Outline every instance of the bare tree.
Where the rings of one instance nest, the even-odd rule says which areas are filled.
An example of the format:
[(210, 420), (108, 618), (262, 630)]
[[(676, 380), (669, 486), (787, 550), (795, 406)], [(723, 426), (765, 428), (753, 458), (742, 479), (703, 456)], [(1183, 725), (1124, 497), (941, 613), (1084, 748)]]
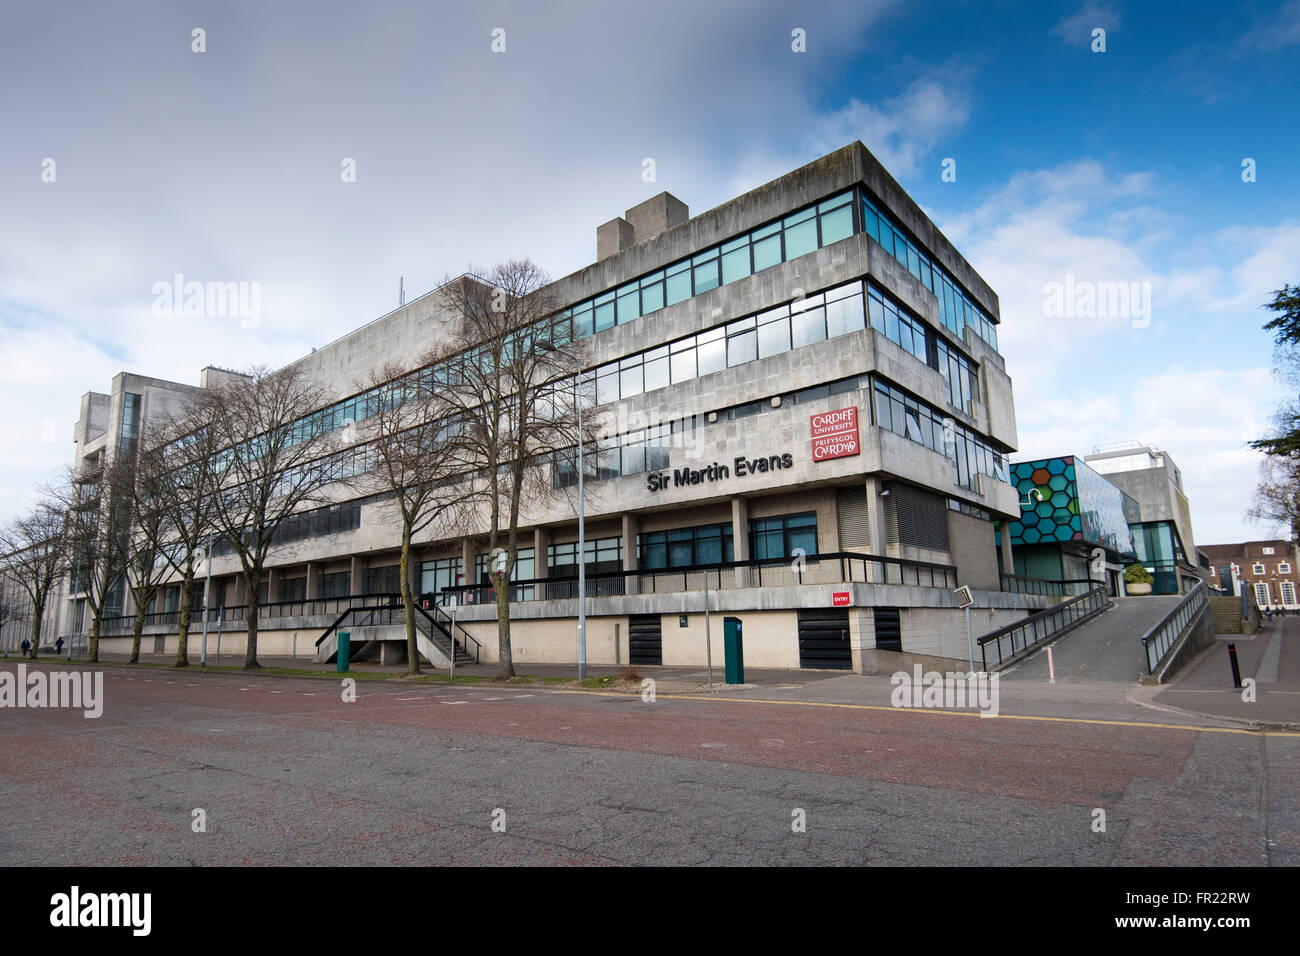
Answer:
[(1287, 454), (1271, 454), (1266, 456), (1260, 468), (1260, 482), (1256, 490), (1255, 503), (1247, 514), (1254, 519), (1282, 525), (1291, 541), (1300, 541), (1300, 451)]
[(332, 424), (315, 414), (325, 402), (324, 391), (309, 381), (297, 366), (274, 371), (255, 369), (249, 378), (213, 389), (214, 408), (211, 422), (223, 448), (217, 457), (221, 485), (214, 501), (214, 523), (239, 558), (247, 592), (246, 619), (248, 637), (244, 668), (257, 668), (257, 642), (261, 584), (278, 529), (295, 512), (323, 502), (322, 490), (334, 481), (339, 463), (328, 455), (333, 446), (325, 437)]
[(6, 575), (24, 592), (30, 605), (31, 622), (30, 657), (36, 658), (40, 641), (43, 618), (49, 601), (59, 580), (67, 570), (67, 512), (58, 498), (45, 496), (30, 510), (0, 530), (0, 554), (4, 555)]
[(411, 548), (412, 537), (436, 524), (443, 538), (463, 529), (476, 497), (472, 475), (473, 465), (463, 439), (463, 429), (436, 369), (445, 368), (448, 348), (445, 342), (423, 356), (424, 368), (413, 371), (391, 363), (373, 371), (360, 386), (370, 396), (365, 421), (367, 469), (354, 484), (381, 497), (382, 506), (399, 520), (401, 546), (400, 571), (409, 675), (420, 673), (412, 583)]
[(463, 320), (458, 353), (450, 362), (445, 401), (452, 416), (465, 424), (462, 441), (467, 457), (478, 467), (486, 496), (489, 575), (494, 589), (501, 674), (513, 677), (509, 608), (509, 581), (516, 562), (520, 513), (524, 501), (552, 494), (550, 461), (576, 444), (575, 409), (572, 397), (573, 363), (549, 347), (569, 345), (571, 334), (544, 272), (528, 259), (500, 263), (478, 278), (466, 276), (446, 282), (440, 289), (445, 306)]
[[(158, 468), (147, 466), (152, 454), (141, 450), (135, 459), (123, 458), (110, 467), (114, 473), (109, 483), (121, 487), (121, 496), (125, 506), (127, 527), (123, 542), (125, 579), (131, 592), (136, 612), (129, 663), (138, 664), (144, 624), (150, 607), (161, 590), (168, 568), (166, 553), (167, 518), (157, 482)], [(140, 457), (146, 458), (146, 468), (139, 467)]]
[(112, 463), (78, 471), (70, 468), (60, 484), (46, 490), (49, 497), (60, 502), (66, 521), (65, 537), (74, 591), (83, 591), (91, 619), (89, 646), (89, 661), (98, 662), (103, 620), (111, 597), (122, 593), (126, 559), (126, 540), (129, 535), (129, 506), (120, 468)]
[(172, 419), (151, 432), (140, 452), (138, 467), (141, 480), (149, 486), (161, 514), (162, 556), (180, 579), (176, 668), (188, 666), (188, 640), (192, 614), (192, 596), (200, 554), (210, 560), (210, 538), (215, 530), (214, 516), (219, 475), (220, 432), (214, 425), (215, 402), (206, 393), (193, 399)]

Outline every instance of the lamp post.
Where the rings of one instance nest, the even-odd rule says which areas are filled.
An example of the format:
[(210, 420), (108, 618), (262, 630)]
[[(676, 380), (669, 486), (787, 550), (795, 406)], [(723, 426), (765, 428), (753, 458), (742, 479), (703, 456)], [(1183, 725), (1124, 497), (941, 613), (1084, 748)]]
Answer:
[(212, 559), (211, 551), (212, 545), (212, 535), (209, 535), (207, 544), (204, 550), (204, 555), (207, 566), (203, 607), (203, 634), (201, 648), (201, 656), (200, 667), (206, 667), (207, 655), (208, 622), (209, 614)]
[(572, 351), (557, 346), (547, 340), (538, 340), (535, 346), (542, 351), (558, 353), (572, 359), (576, 369), (574, 381), (574, 398), (577, 417), (578, 529), (578, 641), (578, 680), (586, 679), (586, 624), (585, 601), (585, 563), (584, 488), (583, 484), (584, 462), (582, 407), (578, 392), (578, 380), (581, 374), (581, 362)]

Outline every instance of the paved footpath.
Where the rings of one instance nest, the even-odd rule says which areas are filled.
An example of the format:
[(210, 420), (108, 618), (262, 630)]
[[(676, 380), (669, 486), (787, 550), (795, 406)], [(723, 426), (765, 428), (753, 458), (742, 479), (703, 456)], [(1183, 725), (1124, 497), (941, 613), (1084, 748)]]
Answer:
[[(652, 704), (633, 694), (534, 686), (357, 681), (358, 699), (346, 703), (336, 677), (312, 678), (104, 666), (104, 716), (91, 720), (69, 710), (0, 709), (0, 864), (733, 864), (1300, 864), (1300, 733), (1265, 732), (1152, 708), (1151, 701), (1098, 684), (1003, 683), (1000, 717), (892, 708), (889, 679), (825, 673), (737, 689), (658, 695)], [(203, 809), (207, 832), (193, 833), (194, 810)], [(1105, 832), (1093, 830), (1104, 810)]]

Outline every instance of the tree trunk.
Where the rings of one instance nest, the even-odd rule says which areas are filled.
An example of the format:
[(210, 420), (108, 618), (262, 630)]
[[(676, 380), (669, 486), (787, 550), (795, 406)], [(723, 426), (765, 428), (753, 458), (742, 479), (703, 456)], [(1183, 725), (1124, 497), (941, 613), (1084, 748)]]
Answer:
[(178, 638), (177, 657), (174, 666), (179, 668), (188, 666), (188, 636), (191, 612), (191, 597), (193, 577), (193, 570), (188, 568), (183, 578), (180, 605), (178, 613)]
[(41, 631), (41, 620), (43, 616), (43, 611), (38, 612), (34, 609), (30, 652), (29, 655), (32, 660), (36, 660)]
[(501, 676), (516, 677), (513, 665), (511, 641), (509, 607), (509, 586), (508, 575), (498, 575), (493, 571), (489, 574), (495, 585), (494, 593), (498, 626), (500, 669)]
[(144, 616), (143, 612), (138, 611), (135, 618), (135, 622), (133, 628), (133, 640), (131, 653), (128, 664), (136, 664), (139, 662), (139, 657), (142, 638), (142, 632), (144, 624)]
[(261, 667), (257, 659), (258, 615), (260, 608), (260, 573), (255, 579), (250, 575), (246, 575), (246, 581), (248, 593), (245, 618), (247, 630), (247, 637), (246, 654), (243, 669), (256, 669)]
[(99, 615), (93, 615), (92, 620), (92, 629), (89, 644), (89, 663), (99, 663), (100, 619)]
[(411, 542), (410, 523), (404, 520), (402, 532), (402, 545), (400, 563), (401, 595), (403, 607), (408, 658), (408, 675), (415, 675), (421, 673), (415, 623), (415, 612), (410, 580), (410, 564)]

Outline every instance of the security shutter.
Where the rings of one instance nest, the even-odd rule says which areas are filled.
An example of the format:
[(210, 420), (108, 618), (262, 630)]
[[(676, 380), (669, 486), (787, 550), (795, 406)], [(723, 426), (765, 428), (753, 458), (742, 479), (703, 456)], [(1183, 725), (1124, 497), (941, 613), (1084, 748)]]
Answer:
[(630, 615), (629, 620), (629, 665), (662, 665), (661, 615)]
[(888, 543), (945, 551), (949, 550), (948, 523), (948, 508), (945, 498), (907, 484), (893, 482), (887, 487), (890, 493), (887, 497), (885, 507)]
[(875, 644), (877, 649), (895, 651), (901, 651), (901, 626), (899, 608), (877, 607), (874, 610), (874, 624)]
[(855, 486), (842, 487), (837, 490), (837, 503), (840, 543), (841, 550), (865, 549), (870, 550), (872, 546), (865, 485), (860, 484)]
[(798, 610), (798, 631), (801, 668), (836, 669), (851, 669), (851, 653), (849, 635), (849, 614), (848, 609), (818, 608)]

